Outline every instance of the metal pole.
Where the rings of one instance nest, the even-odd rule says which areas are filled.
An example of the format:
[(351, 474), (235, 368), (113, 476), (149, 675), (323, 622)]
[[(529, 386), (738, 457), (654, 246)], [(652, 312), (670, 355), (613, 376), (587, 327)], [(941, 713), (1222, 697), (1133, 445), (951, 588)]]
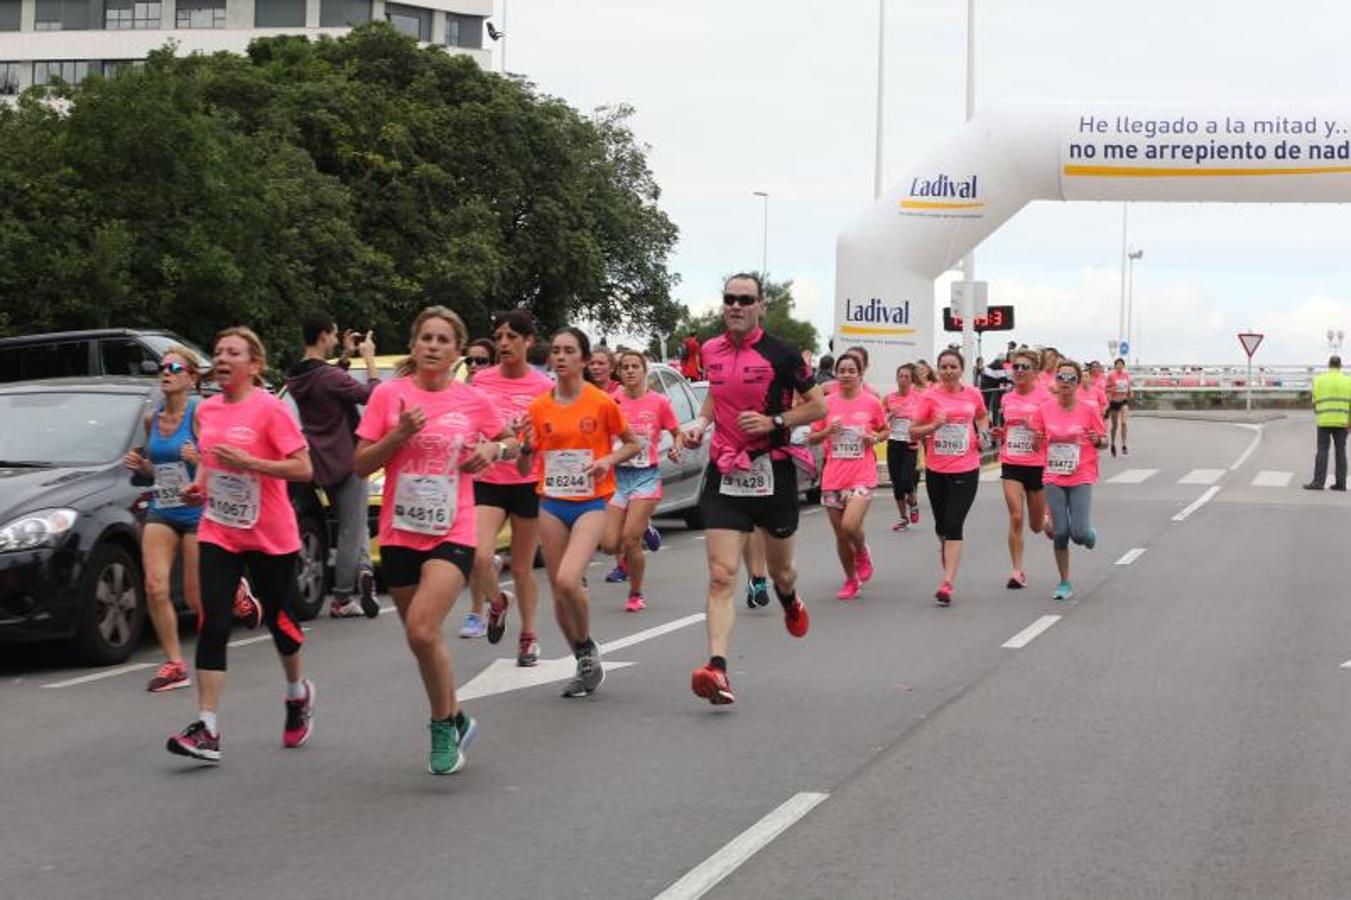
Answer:
[[(967, 254), (963, 264), (963, 276), (966, 283), (961, 306), (963, 355), (973, 366), (974, 330), (974, 292), (971, 286), (975, 276), (975, 254), (974, 250)], [(975, 100), (975, 83), (974, 66), (975, 44), (975, 0), (968, 0), (967, 5), (966, 90), (966, 120), (970, 121), (974, 114)]]
[(1119, 305), (1119, 316), (1117, 337), (1118, 345), (1125, 336), (1125, 305), (1127, 269), (1127, 242), (1128, 204), (1123, 203), (1122, 216), (1121, 261), (1121, 293)]
[(878, 0), (878, 46), (877, 69), (876, 124), (874, 198), (879, 199), (882, 189), (883, 124), (884, 120), (883, 107), (884, 91), (885, 0)]

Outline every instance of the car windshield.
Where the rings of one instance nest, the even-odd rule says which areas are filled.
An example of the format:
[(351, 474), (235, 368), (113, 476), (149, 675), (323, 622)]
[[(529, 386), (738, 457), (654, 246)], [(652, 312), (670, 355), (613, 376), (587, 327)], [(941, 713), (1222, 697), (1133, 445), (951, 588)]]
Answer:
[(0, 431), (0, 461), (12, 463), (35, 463), (49, 465), (91, 465), (112, 463), (125, 452), (132, 429), (136, 427), (144, 400), (140, 394), (53, 392), (0, 394), (0, 420), (6, 424)]
[(211, 357), (194, 344), (173, 334), (148, 333), (140, 336), (144, 343), (152, 348), (156, 354), (162, 357), (170, 348), (176, 345), (187, 348), (196, 354), (198, 361), (198, 367), (207, 372), (211, 367)]

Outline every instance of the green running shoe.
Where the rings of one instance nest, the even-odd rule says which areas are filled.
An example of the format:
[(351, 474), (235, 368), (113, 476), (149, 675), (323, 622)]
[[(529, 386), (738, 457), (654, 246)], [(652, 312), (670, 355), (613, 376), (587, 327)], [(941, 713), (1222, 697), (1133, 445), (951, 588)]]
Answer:
[(453, 720), (432, 720), (429, 724), (431, 740), (431, 747), (428, 759), (428, 771), (435, 775), (448, 775), (460, 770), (465, 764), (466, 760), (459, 748), (459, 733)]
[(1062, 581), (1055, 590), (1051, 596), (1052, 599), (1059, 600), (1067, 600), (1072, 598), (1073, 592), (1071, 584), (1067, 581)]

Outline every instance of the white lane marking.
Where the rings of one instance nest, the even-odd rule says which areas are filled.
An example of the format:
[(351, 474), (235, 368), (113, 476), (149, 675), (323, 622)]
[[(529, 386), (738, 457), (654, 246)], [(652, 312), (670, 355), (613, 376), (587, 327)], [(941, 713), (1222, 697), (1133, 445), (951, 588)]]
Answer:
[(1041, 617), (1034, 623), (1017, 634), (1001, 645), (1003, 648), (1018, 649), (1022, 648), (1061, 619), (1061, 615), (1047, 615)]
[(703, 534), (699, 534), (692, 539), (695, 541), (705, 541), (707, 536)]
[(153, 668), (154, 664), (146, 663), (137, 663), (70, 679), (41, 685), (42, 688), (61, 688), (88, 683), (132, 672)]
[(657, 896), (654, 900), (696, 900), (705, 894), (828, 797), (827, 793), (811, 792), (800, 792), (744, 831)]
[(644, 630), (628, 636), (615, 639), (601, 645), (602, 652), (607, 653), (613, 652), (663, 635), (706, 620), (706, 613), (697, 613), (653, 627)]
[(1202, 484), (1209, 485), (1213, 484), (1223, 476), (1225, 470), (1221, 469), (1199, 468), (1192, 470), (1178, 480), (1178, 484)]
[(1251, 482), (1251, 486), (1284, 488), (1288, 486), (1293, 479), (1294, 473), (1287, 471), (1262, 470), (1258, 472)]
[(1146, 469), (1126, 469), (1110, 478), (1105, 482), (1109, 484), (1138, 484), (1143, 482), (1159, 472), (1161, 470), (1144, 468)]
[(1237, 427), (1250, 429), (1256, 432), (1254, 437), (1240, 457), (1229, 468), (1230, 471), (1235, 471), (1242, 466), (1256, 449), (1261, 442), (1264, 432), (1264, 426), (1241, 423), (1234, 423)]
[(1212, 499), (1222, 489), (1218, 486), (1212, 486), (1196, 500), (1173, 517), (1171, 521), (1180, 522), (1185, 521), (1188, 517), (1201, 507)]
[(1133, 548), (1125, 553), (1115, 563), (1115, 565), (1122, 566), (1130, 565), (1137, 560), (1146, 552), (1146, 548)]
[(1345, 662), (1339, 667), (1347, 669), (1351, 669), (1351, 660), (1349, 660)]

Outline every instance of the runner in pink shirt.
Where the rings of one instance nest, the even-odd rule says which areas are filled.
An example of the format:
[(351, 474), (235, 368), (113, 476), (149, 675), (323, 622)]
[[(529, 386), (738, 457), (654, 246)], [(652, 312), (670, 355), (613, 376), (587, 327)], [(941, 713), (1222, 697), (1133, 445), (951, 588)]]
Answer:
[(1105, 386), (1105, 380), (1100, 363), (1095, 361), (1089, 363), (1086, 369), (1084, 378), (1080, 385), (1082, 399), (1090, 403), (1098, 409), (1101, 418), (1106, 419), (1109, 402)]
[[(535, 488), (536, 472), (520, 473), (514, 462), (499, 462), (477, 474), (474, 483), (477, 529), (477, 547), (471, 589), (474, 602), (469, 616), (482, 616), (486, 600), (488, 611), (484, 630), (490, 643), (499, 643), (505, 631), (507, 610), (512, 599), (518, 599), (521, 622), (516, 665), (529, 668), (537, 664), (540, 652), (536, 626), (538, 591), (532, 568), (539, 544), (539, 499)], [(493, 337), (499, 360), (498, 365), (475, 374), (473, 384), (494, 400), (514, 435), (519, 436), (524, 428), (526, 410), (533, 399), (553, 389), (553, 379), (528, 365), (527, 354), (537, 334), (533, 318), (526, 310), (516, 309), (499, 314), (494, 321)], [(511, 526), (510, 565), (516, 596), (500, 587), (494, 557), (498, 534), (508, 518)], [(466, 620), (461, 636), (477, 634), (477, 623)]]
[(624, 390), (616, 397), (619, 407), (641, 447), (639, 455), (615, 468), (616, 489), (607, 506), (605, 530), (600, 544), (605, 552), (616, 554), (623, 562), (630, 587), (625, 612), (639, 612), (646, 607), (642, 589), (645, 566), (644, 542), (647, 532), (651, 530), (650, 519), (662, 495), (659, 448), (663, 431), (670, 434), (673, 443), (667, 455), (674, 462), (678, 462), (681, 454), (681, 433), (673, 408), (665, 395), (648, 389), (647, 360), (642, 353), (629, 350), (618, 353), (619, 370)]
[(1025, 519), (1034, 534), (1042, 529), (1046, 515), (1043, 479), (1046, 453), (1042, 434), (1044, 430), (1040, 412), (1042, 405), (1051, 401), (1051, 395), (1037, 383), (1037, 353), (1026, 349), (1014, 353), (1012, 360), (1013, 389), (1005, 393), (1001, 401), (1003, 425), (995, 430), (995, 437), (1001, 441), (1001, 480), (1009, 516), (1008, 547), (1013, 568), (1005, 586), (1011, 590), (1026, 587), (1026, 577), (1023, 566), (1024, 542), (1022, 532)]
[(933, 512), (943, 568), (943, 579), (934, 597), (940, 605), (949, 606), (961, 558), (964, 522), (976, 495), (979, 479), (980, 449), (989, 443), (989, 417), (982, 395), (974, 386), (962, 382), (964, 359), (956, 349), (946, 349), (937, 357), (939, 384), (924, 395), (917, 422), (911, 426), (911, 436), (925, 440), (926, 466), (926, 486)]
[(615, 356), (609, 349), (601, 347), (593, 350), (590, 360), (587, 365), (587, 370), (591, 377), (592, 383), (599, 387), (613, 398), (617, 399), (619, 394), (623, 393), (623, 384), (614, 378), (617, 369)]
[(886, 438), (889, 430), (883, 407), (877, 397), (862, 388), (863, 368), (858, 357), (847, 352), (837, 360), (835, 367), (838, 389), (826, 397), (827, 417), (813, 423), (808, 441), (813, 444), (824, 444), (825, 464), (821, 482), (822, 504), (826, 507), (836, 539), (837, 551), (846, 579), (836, 597), (842, 600), (857, 600), (862, 585), (871, 579), (874, 567), (865, 540), (864, 522), (878, 480), (875, 443)]
[(296, 517), (287, 494), (286, 481), (308, 481), (313, 475), (307, 445), (298, 425), (284, 403), (261, 388), (267, 353), (258, 337), (249, 328), (233, 327), (218, 333), (213, 350), (213, 373), (223, 392), (196, 406), (196, 429), (200, 459), (195, 480), (181, 491), (181, 500), (190, 505), (205, 505), (199, 528), (199, 565), (203, 615), (196, 651), (199, 715), (185, 730), (168, 738), (169, 752), (213, 763), (221, 759), (217, 713), (226, 678), (226, 649), (232, 624), (236, 587), (247, 570), (256, 590), (287, 680), (283, 746), (299, 747), (310, 735), (314, 693), (314, 683), (302, 677), (301, 647), (305, 639), (291, 612), (298, 593), (297, 575), (300, 541)]
[(517, 442), (498, 406), (482, 390), (455, 380), (452, 374), (468, 338), (460, 317), (441, 305), (423, 309), (412, 326), (409, 356), (396, 379), (377, 386), (358, 426), (354, 469), (362, 478), (382, 468), (385, 472), (379, 530), (383, 575), (404, 626), (407, 642), (418, 663), (431, 712), (428, 770), (437, 776), (453, 773), (465, 765), (464, 751), (477, 734), (477, 722), (460, 708), (455, 693), (453, 663), (442, 633), (443, 622), (471, 576), (478, 530), (474, 511), (473, 476), (496, 462), (516, 456)]
[(1053, 391), (1055, 382), (1054, 378), (1060, 355), (1054, 347), (1046, 347), (1041, 350), (1039, 361), (1040, 368), (1038, 376), (1038, 384), (1049, 392)]
[(1083, 375), (1081, 367), (1073, 361), (1061, 360), (1056, 375), (1056, 393), (1053, 401), (1044, 405), (1041, 411), (1046, 437), (1046, 486), (1047, 502), (1054, 527), (1054, 553), (1061, 580), (1051, 598), (1069, 600), (1073, 594), (1069, 578), (1069, 544), (1071, 540), (1090, 550), (1097, 544), (1098, 535), (1091, 523), (1092, 486), (1098, 480), (1098, 450), (1106, 444), (1102, 420), (1095, 406), (1085, 401), (1077, 386)]
[(1132, 395), (1132, 379), (1126, 368), (1126, 361), (1122, 358), (1116, 358), (1113, 370), (1107, 377), (1107, 384), (1109, 399), (1107, 410), (1110, 418), (1111, 455), (1116, 456), (1116, 440), (1119, 426), (1122, 455), (1128, 455), (1127, 436), (1129, 413), (1129, 406)]
[(890, 424), (886, 455), (891, 484), (898, 512), (898, 520), (891, 530), (902, 531), (919, 522), (919, 507), (916, 493), (918, 457), (918, 445), (911, 436), (910, 429), (917, 417), (922, 392), (917, 383), (917, 363), (900, 365), (896, 372), (897, 390), (887, 395), (883, 403)]

